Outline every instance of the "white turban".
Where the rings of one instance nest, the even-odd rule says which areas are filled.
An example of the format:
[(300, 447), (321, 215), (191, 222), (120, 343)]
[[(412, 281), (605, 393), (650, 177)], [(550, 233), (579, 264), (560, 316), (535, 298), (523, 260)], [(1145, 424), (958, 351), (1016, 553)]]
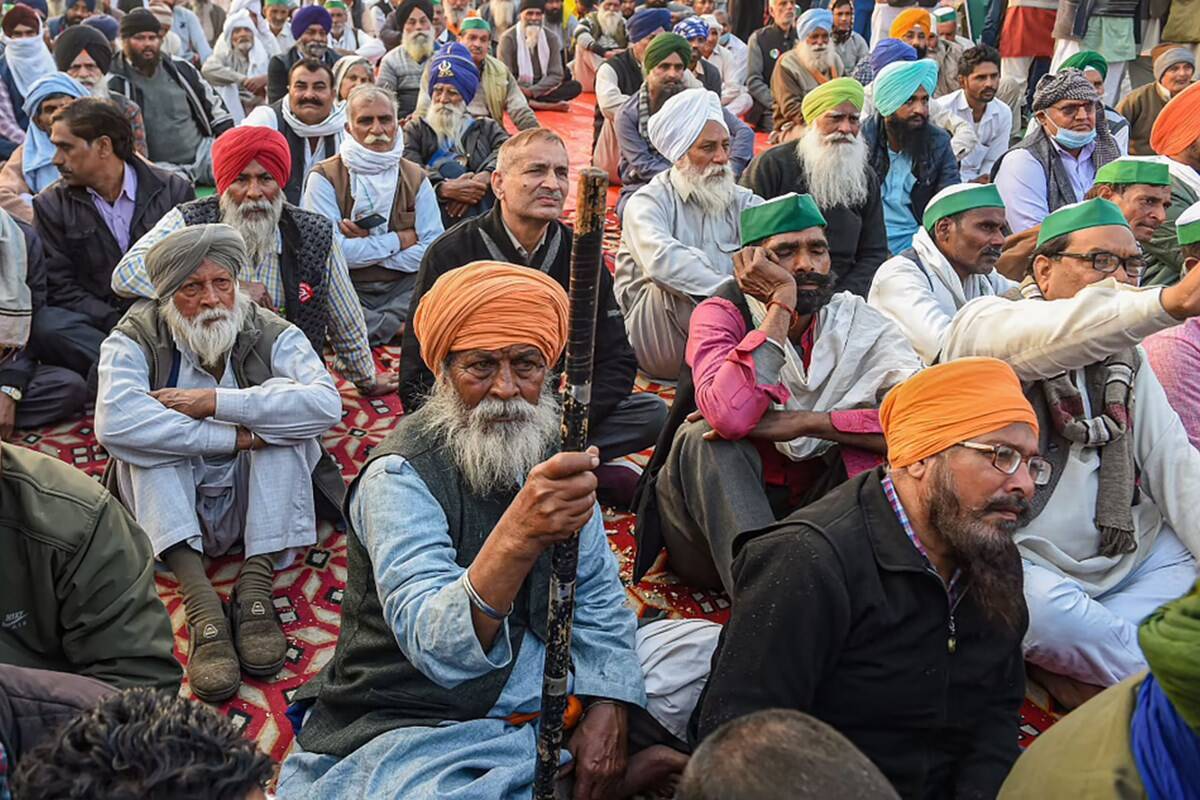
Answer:
[(728, 133), (728, 129), (718, 95), (703, 88), (691, 88), (683, 91), (668, 99), (659, 110), (650, 117), (647, 126), (649, 138), (653, 147), (673, 164), (680, 160), (697, 140), (707, 122), (715, 121)]

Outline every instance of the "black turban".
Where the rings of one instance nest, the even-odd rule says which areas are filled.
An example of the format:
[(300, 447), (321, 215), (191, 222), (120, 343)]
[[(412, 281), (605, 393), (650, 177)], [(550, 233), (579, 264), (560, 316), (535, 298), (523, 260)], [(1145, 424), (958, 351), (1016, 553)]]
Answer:
[(138, 34), (147, 32), (161, 34), (162, 30), (161, 22), (146, 8), (137, 8), (125, 14), (120, 23), (120, 34), (122, 39), (129, 38)]
[(413, 11), (419, 9), (424, 13), (432, 25), (434, 18), (434, 10), (431, 0), (405, 0), (395, 11), (398, 29), (402, 32), (407, 21)]
[(98, 29), (85, 25), (74, 25), (69, 27), (56, 39), (53, 53), (57, 69), (62, 72), (67, 72), (74, 61), (82, 51), (86, 51), (102, 73), (108, 73), (113, 54), (108, 41)]

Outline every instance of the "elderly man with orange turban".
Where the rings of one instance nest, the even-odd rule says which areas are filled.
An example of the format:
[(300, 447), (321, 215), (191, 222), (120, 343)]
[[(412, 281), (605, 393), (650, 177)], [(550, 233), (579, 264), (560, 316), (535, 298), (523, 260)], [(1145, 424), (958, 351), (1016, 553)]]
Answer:
[(794, 709), (813, 715), (837, 729), (874, 762), (903, 797), (994, 797), (1017, 755), (1017, 723), (1025, 686), (1021, 642), (1028, 619), (1021, 591), (1021, 560), (1012, 538), (1049, 466), (1038, 454), (1038, 422), (1011, 368), (995, 359), (968, 359), (923, 370), (890, 391), (878, 412), (890, 464), (850, 479), (817, 502), (747, 539), (735, 559), (732, 615), (722, 634), (697, 714), (695, 737), (701, 740), (724, 722), (767, 708)]
[[(313, 706), (279, 778), (280, 796), (341, 796), (348, 787), (369, 787), (380, 797), (432, 797), (450, 785), (466, 797), (525, 798), (531, 794), (547, 622), (549, 547), (579, 532), (580, 546), (571, 657), (569, 732), (563, 754), (574, 763), (575, 797), (622, 797), (647, 787), (626, 784), (626, 738), (631, 711), (646, 705), (643, 675), (634, 648), (636, 620), (625, 597), (595, 498), (598, 450), (558, 453), (561, 408), (550, 377), (567, 337), (567, 296), (557, 282), (537, 270), (480, 260), (443, 274), (420, 300), (412, 321), (422, 344), (420, 356), (437, 377), (431, 398), (419, 409), (406, 415), (372, 455), (349, 491), (347, 543), (350, 555), (341, 632), (334, 657), (320, 676), (301, 690), (298, 701)], [(663, 757), (660, 750), (629, 759), (631, 777), (645, 760)], [(686, 759), (674, 753), (675, 768)]]
[(1166, 213), (1166, 220), (1156, 230), (1150, 241), (1142, 245), (1148, 259), (1147, 269), (1142, 279), (1141, 284), (1172, 285), (1181, 279), (1182, 258), (1177, 239), (1177, 225), (1179, 216), (1200, 199), (1200, 84), (1193, 84), (1171, 99), (1159, 114), (1153, 126), (1150, 141), (1151, 148), (1158, 154), (1154, 159), (1168, 165), (1171, 178), (1171, 203)]
[(121, 297), (154, 297), (154, 289), (146, 268), (146, 256), (151, 247), (175, 231), (192, 225), (222, 222), (239, 231), (246, 245), (247, 262), (242, 265), (240, 281), (255, 303), (277, 312), (301, 329), (318, 353), (323, 353), (327, 342), (333, 348), (337, 369), (365, 395), (392, 393), (399, 382), (395, 375), (376, 374), (361, 304), (329, 219), (287, 203), (283, 190), (291, 173), (292, 159), (283, 134), (259, 127), (238, 127), (225, 132), (214, 142), (212, 154), (217, 194), (177, 206), (131, 246), (112, 274), (112, 290)]

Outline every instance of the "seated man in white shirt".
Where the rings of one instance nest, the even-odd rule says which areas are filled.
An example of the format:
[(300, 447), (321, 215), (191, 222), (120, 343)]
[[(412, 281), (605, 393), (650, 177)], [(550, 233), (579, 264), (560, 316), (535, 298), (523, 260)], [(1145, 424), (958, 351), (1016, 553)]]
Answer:
[(404, 328), (418, 269), (428, 244), (444, 232), (438, 200), (422, 166), (404, 159), (404, 141), (398, 123), (395, 94), (372, 84), (362, 84), (351, 91), (346, 103), (347, 132), (336, 155), (315, 165), (306, 183), (302, 208), (321, 214), (333, 221), (335, 238), (340, 242), (354, 287), (362, 304), (370, 345), (375, 346), (390, 342)]
[(940, 353), (945, 334), (955, 314), (968, 302), (978, 297), (1002, 295), (1017, 285), (994, 271), (1004, 243), (1004, 205), (996, 188), (965, 183), (951, 186), (934, 196), (924, 214), (922, 227), (913, 237), (912, 247), (884, 262), (875, 274), (867, 301), (894, 322), (926, 364), (934, 364)]
[(743, 208), (763, 202), (751, 191), (735, 184), (730, 159), (730, 135), (716, 95), (702, 88), (690, 88), (669, 99), (647, 124), (651, 143), (673, 163), (670, 169), (659, 174), (628, 200), (613, 286), (625, 320), (627, 333), (641, 369), (655, 378), (675, 380), (682, 364), (692, 308), (733, 275), (733, 254), (740, 249), (740, 215)]
[(1039, 681), (1068, 705), (1147, 668), (1138, 640), (1136, 625), (1157, 607), (1184, 594), (1197, 581), (1196, 556), (1200, 554), (1200, 518), (1194, 512), (1194, 499), (1200, 492), (1200, 458), (1138, 344), (1142, 338), (1200, 314), (1200, 272), (1169, 288), (1135, 289), (1145, 261), (1119, 207), (1099, 198), (1060, 209), (1043, 222), (1030, 274), (1021, 285), (1022, 299), (982, 298), (967, 304), (954, 318), (945, 337), (941, 360), (987, 355), (1007, 361), (1027, 387), (1026, 395), (1037, 412), (1042, 433), (1039, 450), (1052, 466), (1050, 482), (1036, 492), (1015, 539), (1024, 560), (1024, 588), (1030, 619), (1025, 645), (1026, 660), (1040, 668)]
[(954, 115), (969, 124), (975, 133), (977, 145), (959, 160), (960, 176), (963, 181), (990, 182), (992, 167), (1008, 149), (1012, 120), (1011, 111), (1007, 105), (995, 98), (1000, 79), (1000, 54), (995, 48), (982, 44), (966, 51), (959, 62), (958, 80), (961, 88), (931, 101), (934, 117), (944, 114)]
[(701, 19), (708, 25), (709, 31), (707, 41), (700, 46), (700, 52), (704, 59), (717, 68), (722, 78), (722, 86), (721, 95), (722, 105), (734, 115), (740, 117), (751, 108), (753, 101), (745, 84), (747, 64), (743, 53), (740, 59), (729, 49), (720, 43), (723, 27), (714, 14), (706, 14)]

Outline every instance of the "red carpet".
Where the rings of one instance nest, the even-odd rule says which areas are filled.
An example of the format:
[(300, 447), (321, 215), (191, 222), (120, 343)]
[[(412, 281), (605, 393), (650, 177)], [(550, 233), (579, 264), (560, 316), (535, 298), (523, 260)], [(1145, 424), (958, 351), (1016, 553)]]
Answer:
[[(322, 541), (295, 564), (275, 576), (276, 604), (291, 644), (287, 662), (273, 681), (246, 678), (237, 696), (222, 707), (270, 755), (280, 761), (292, 746), (292, 732), (284, 712), (293, 691), (319, 671), (332, 655), (339, 629), (341, 597), (346, 575), (346, 553), (343, 533), (322, 529)], [(339, 381), (345, 410), (342, 421), (325, 436), (325, 443), (338, 461), (347, 480), (354, 476), (370, 451), (387, 434), (401, 409), (397, 397), (364, 400), (345, 381)], [(639, 614), (662, 610), (673, 616), (701, 616), (723, 623), (729, 616), (729, 599), (722, 593), (691, 590), (662, 569), (666, 554), (642, 583), (627, 587), (630, 601)], [(19, 443), (52, 455), (97, 477), (102, 473), (107, 455), (96, 443), (89, 416), (42, 430), (24, 431)], [(566, 139), (572, 157), (572, 197), (565, 216), (573, 215), (576, 170), (590, 162), (593, 96), (585, 95), (573, 103), (571, 113), (542, 113), (542, 121)], [(633, 515), (607, 513), (605, 520), (612, 548), (621, 562), (622, 577), (628, 582), (632, 570)], [(157, 580), (159, 593), (170, 612), (176, 635), (176, 654), (182, 662), (187, 643), (182, 604), (170, 573), (162, 572)], [(1036, 686), (1022, 709), (1021, 742), (1023, 746), (1055, 721), (1045, 700), (1035, 701)], [(238, 558), (224, 558), (213, 563), (209, 574), (226, 598), (237, 572)], [(381, 348), (376, 355), (381, 367), (394, 369), (398, 362), (398, 348)], [(639, 387), (672, 399), (673, 388), (644, 383)], [(615, 253), (617, 234), (615, 219), (611, 215), (607, 243)], [(630, 460), (644, 464), (648, 452)]]

